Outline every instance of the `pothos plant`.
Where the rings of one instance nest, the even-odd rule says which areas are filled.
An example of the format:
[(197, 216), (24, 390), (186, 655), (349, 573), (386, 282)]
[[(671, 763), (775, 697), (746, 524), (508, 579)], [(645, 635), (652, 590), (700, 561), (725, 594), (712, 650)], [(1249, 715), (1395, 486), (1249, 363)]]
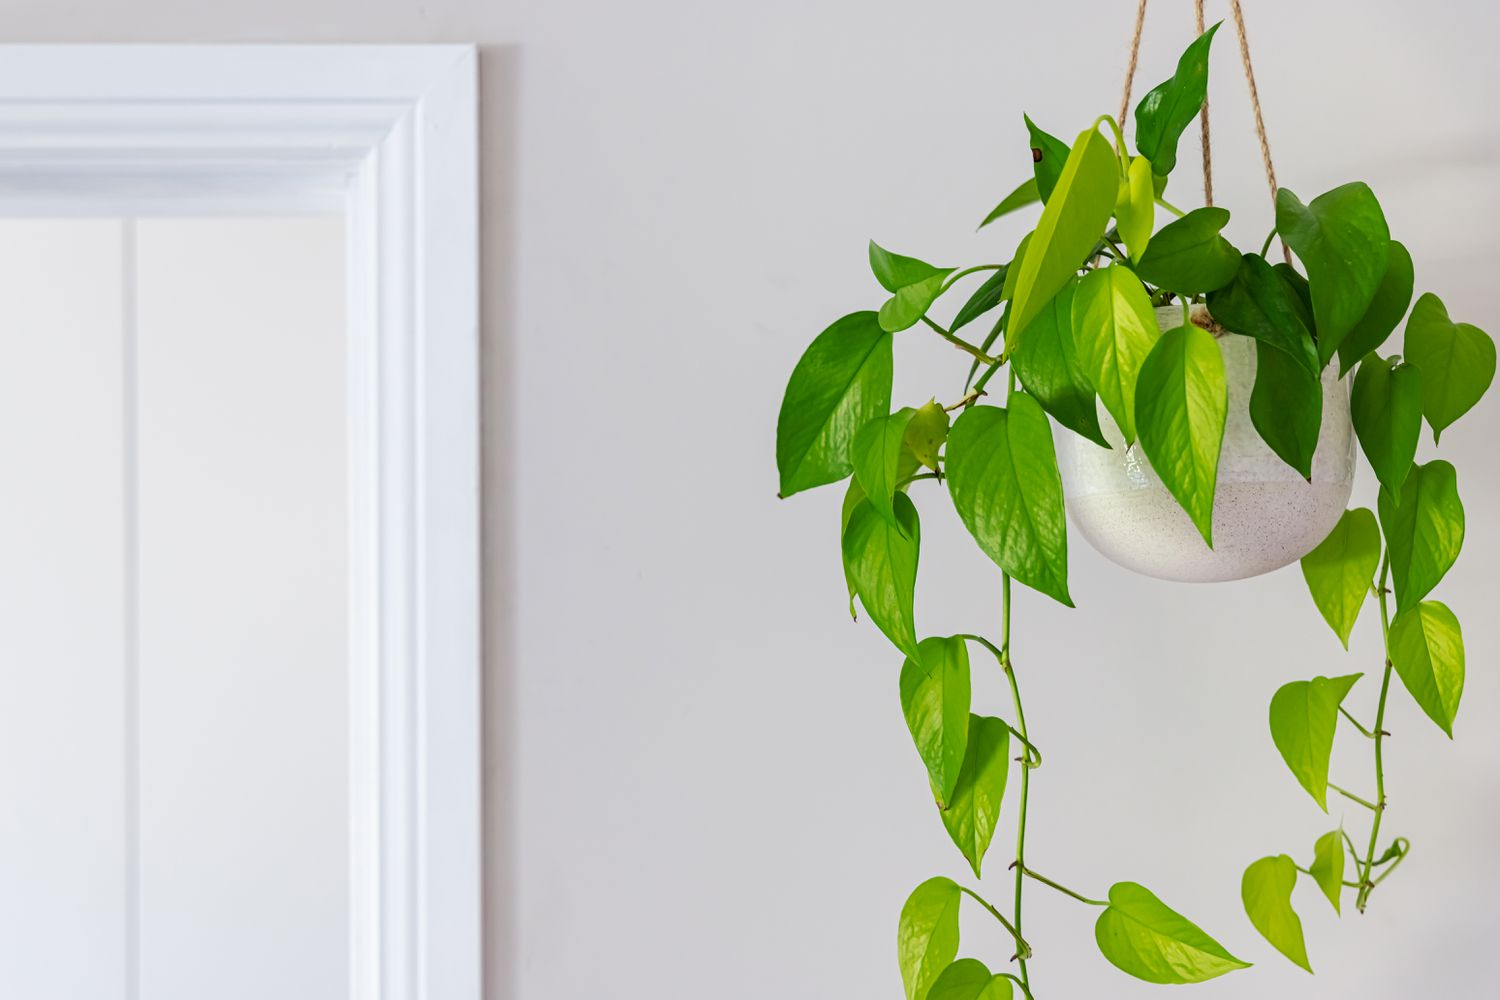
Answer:
[[(1027, 851), (1028, 791), (1043, 758), (1027, 722), (1011, 647), (1012, 583), (1021, 583), (1070, 607), (1064, 499), (1050, 420), (1102, 448), (1100, 405), (1130, 448), (1139, 448), (1210, 546), (1217, 473), (1228, 405), (1224, 365), (1214, 336), (1226, 329), (1255, 339), (1257, 365), (1249, 413), (1264, 442), (1286, 463), (1309, 479), (1321, 424), (1325, 367), (1351, 378), (1354, 433), (1380, 484), (1378, 511), (1351, 509), (1301, 564), (1314, 604), (1345, 646), (1365, 602), (1374, 595), (1384, 646), (1373, 718), (1363, 723), (1346, 703), (1362, 673), (1297, 680), (1276, 691), (1268, 710), (1272, 740), (1299, 783), (1325, 811), (1330, 790), (1370, 812), (1369, 832), (1328, 831), (1314, 841), (1307, 865), (1285, 853), (1256, 860), (1242, 875), (1242, 899), (1251, 923), (1286, 957), (1312, 971), (1291, 893), (1299, 877), (1311, 878), (1337, 912), (1351, 896), (1359, 911), (1411, 850), (1403, 836), (1383, 843), (1385, 719), (1394, 675), (1431, 720), (1451, 735), (1465, 676), (1463, 643), (1457, 616), (1431, 594), (1457, 558), (1465, 529), (1455, 470), (1447, 461), (1415, 462), (1422, 421), (1438, 436), (1476, 403), (1492, 381), (1497, 357), (1489, 336), (1452, 319), (1436, 295), (1423, 294), (1407, 316), (1414, 290), (1413, 263), (1365, 183), (1347, 183), (1305, 203), (1285, 188), (1276, 194), (1274, 227), (1258, 253), (1241, 253), (1221, 235), (1230, 213), (1212, 206), (1183, 213), (1162, 198), (1181, 136), (1205, 102), (1209, 51), (1217, 25), (1190, 44), (1171, 78), (1147, 94), (1134, 111), (1136, 154), (1129, 153), (1121, 122), (1103, 115), (1067, 145), (1026, 119), (1034, 171), (983, 222), (1040, 202), (1040, 218), (1006, 263), (940, 267), (869, 244), (869, 265), (887, 296), (878, 309), (847, 314), (817, 336), (794, 368), (780, 408), (776, 450), (782, 497), (847, 479), (839, 531), (848, 592), (902, 655), (899, 699), (942, 823), (978, 880), (1008, 791), (1017, 801), (1009, 902), (1003, 910), (968, 886), (937, 876), (916, 887), (899, 913), (898, 958), (907, 1000), (1035, 998), (1023, 904), (1028, 884), (1043, 885), (1099, 910), (1095, 938), (1103, 957), (1129, 975), (1162, 985), (1205, 981), (1248, 966), (1144, 886), (1122, 880), (1097, 899), (1038, 873)], [(1001, 568), (999, 633), (920, 637), (913, 604), (922, 531), (913, 486), (942, 486), (977, 545)], [(956, 401), (892, 408), (893, 347), (898, 334), (923, 328), (962, 350), (970, 364)], [(999, 972), (959, 953), (958, 912), (965, 896), (994, 916), (1014, 944), (1013, 964)], [(1329, 781), (1330, 754), (1341, 717), (1373, 750), (1373, 789), (1358, 794)], [(970, 701), (972, 652), (994, 659), (1012, 694), (1009, 718), (983, 713)], [(933, 317), (934, 306), (971, 276), (986, 276), (946, 323)], [(999, 313), (978, 343), (961, 335), (970, 325)], [(1401, 352), (1380, 353), (1405, 317)], [(1277, 235), (1290, 250), (1282, 262), (1266, 258)], [(1161, 329), (1155, 308), (1167, 305), (1181, 318)]]

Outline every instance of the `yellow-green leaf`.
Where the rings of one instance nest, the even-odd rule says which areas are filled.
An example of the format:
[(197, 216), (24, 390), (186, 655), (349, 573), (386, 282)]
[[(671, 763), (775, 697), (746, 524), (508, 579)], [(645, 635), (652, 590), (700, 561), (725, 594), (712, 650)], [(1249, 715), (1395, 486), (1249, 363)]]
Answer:
[(1095, 930), (1096, 942), (1103, 956), (1122, 971), (1144, 981), (1157, 984), (1182, 984), (1203, 982), (1251, 965), (1236, 958), (1193, 923), (1168, 907), (1150, 891), (1136, 883), (1124, 882), (1112, 886), (1109, 895), (1109, 904), (1097, 921)]
[(1345, 511), (1338, 523), (1324, 540), (1301, 560), (1301, 569), (1318, 610), (1346, 648), (1357, 617), (1373, 584), (1381, 553), (1381, 535), (1374, 513), (1364, 507)]
[(943, 876), (925, 881), (912, 892), (901, 911), (898, 930), (898, 959), (907, 1000), (926, 1000), (934, 983), (957, 955), (959, 944), (959, 915), (961, 891), (957, 884)]
[(1454, 467), (1446, 461), (1436, 460), (1413, 468), (1399, 494), (1399, 499), (1388, 490), (1381, 489), (1378, 504), (1379, 516), (1389, 552), (1398, 608), (1404, 610), (1420, 601), (1435, 588), (1455, 562), (1462, 548), (1465, 532), (1465, 511), (1458, 492)]
[(1012, 301), (1011, 331), (1007, 335), (1008, 347), (1015, 347), (1011, 342), (1075, 273), (1091, 253), (1113, 214), (1118, 184), (1118, 162), (1108, 142), (1093, 127), (1078, 135), (1019, 265)]
[(1004, 976), (992, 974), (984, 964), (977, 959), (968, 958), (958, 960), (947, 967), (934, 983), (928, 995), (928, 1000), (1013, 1000), (1014, 992), (1011, 981)]
[(885, 522), (866, 497), (857, 504), (851, 514), (842, 540), (845, 565), (861, 603), (875, 624), (897, 648), (910, 657), (919, 658), (914, 620), (914, 594), (920, 542), (920, 528), (916, 508), (904, 493), (897, 493), (894, 499), (896, 523)]
[(1212, 547), (1212, 522), (1219, 459), (1227, 416), (1227, 389), (1223, 360), (1217, 343), (1209, 332), (1192, 323), (1164, 332), (1141, 367), (1136, 398), (1136, 422), (1144, 452), (1161, 480), (1190, 517), (1207, 544)]
[(906, 429), (903, 445), (919, 464), (935, 472), (940, 471), (938, 460), (940, 451), (947, 437), (950, 423), (949, 415), (939, 403), (933, 399), (915, 411)]
[(1308, 871), (1337, 913), (1341, 913), (1341, 902), (1346, 858), (1344, 848), (1342, 831), (1336, 830), (1323, 835), (1316, 841), (1314, 859)]
[(1318, 676), (1309, 681), (1295, 681), (1282, 686), (1275, 694), (1270, 702), (1269, 721), (1273, 741), (1285, 762), (1299, 782), (1325, 812), (1329, 761), (1336, 730), (1339, 706), (1362, 674), (1353, 674), (1334, 678)]
[(1148, 245), (1154, 226), (1154, 202), (1155, 196), (1151, 164), (1146, 158), (1137, 156), (1131, 162), (1125, 176), (1121, 179), (1115, 209), (1118, 230), (1132, 261), (1138, 262)]
[(1390, 627), (1390, 646), (1392, 662), (1404, 685), (1422, 710), (1451, 738), (1453, 723), (1459, 707), (1465, 680), (1465, 659), (1461, 629), (1457, 618), (1446, 605), (1435, 601), (1425, 601), (1400, 612)]
[(1010, 730), (1006, 723), (996, 718), (974, 715), (968, 720), (966, 750), (959, 779), (946, 809), (941, 812), (942, 821), (953, 841), (970, 864), (976, 878), (980, 878), (982, 861), (994, 834), (1008, 777)]
[(1312, 969), (1307, 956), (1303, 931), (1300, 919), (1291, 906), (1291, 894), (1297, 880), (1297, 869), (1292, 857), (1282, 855), (1260, 859), (1248, 867), (1242, 878), (1242, 899), (1245, 910), (1252, 923), (1265, 939), (1289, 959), (1310, 973)]
[(1128, 446), (1136, 440), (1136, 385), (1140, 369), (1161, 334), (1152, 307), (1140, 280), (1125, 267), (1113, 266), (1092, 271), (1077, 285), (1072, 308), (1072, 328), (1080, 366), (1121, 431)]
[(965, 640), (955, 637), (930, 637), (919, 643), (920, 659), (906, 658), (900, 676), (900, 695), (903, 714), (919, 754), (927, 770), (933, 794), (940, 807), (946, 808), (951, 801), (963, 770), (970, 742), (970, 665)]

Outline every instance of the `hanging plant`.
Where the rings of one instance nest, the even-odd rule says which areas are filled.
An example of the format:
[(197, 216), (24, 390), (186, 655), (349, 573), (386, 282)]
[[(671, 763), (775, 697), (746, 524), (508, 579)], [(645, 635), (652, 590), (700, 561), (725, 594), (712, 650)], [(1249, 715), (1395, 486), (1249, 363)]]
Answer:
[[(899, 699), (941, 821), (978, 880), (1008, 794), (1017, 802), (1010, 903), (1003, 911), (972, 888), (941, 876), (916, 886), (899, 915), (898, 957), (907, 1000), (1035, 998), (1023, 913), (1026, 886), (1040, 884), (1098, 910), (1096, 946), (1121, 971), (1155, 984), (1199, 983), (1248, 966), (1146, 887), (1123, 881), (1100, 893), (1080, 893), (1038, 872), (1027, 851), (1028, 792), (1043, 756), (1028, 727), (1011, 646), (1013, 580), (1070, 607), (1065, 504), (1086, 536), (1107, 555), (1135, 570), (1188, 581), (1252, 576), (1299, 560), (1313, 603), (1344, 645), (1373, 594), (1386, 654), (1365, 686), (1379, 689), (1368, 723), (1349, 706), (1363, 672), (1295, 681), (1277, 690), (1269, 705), (1270, 738), (1298, 782), (1325, 812), (1330, 791), (1371, 812), (1367, 836), (1337, 829), (1310, 836), (1309, 850), (1257, 859), (1243, 872), (1242, 900), (1251, 924), (1288, 959), (1312, 971), (1291, 890), (1310, 878), (1337, 912), (1350, 897), (1360, 911), (1412, 849), (1404, 836), (1385, 840), (1385, 716), (1395, 678), (1433, 722), (1451, 737), (1465, 677), (1459, 619), (1432, 595), (1460, 553), (1465, 517), (1452, 464), (1415, 461), (1422, 421), (1438, 436), (1478, 402), (1495, 375), (1495, 344), (1478, 328), (1453, 320), (1434, 293), (1414, 297), (1413, 264), (1368, 185), (1353, 181), (1306, 201), (1275, 183), (1238, 1), (1230, 0), (1274, 203), (1274, 227), (1258, 253), (1241, 253), (1222, 236), (1230, 213), (1213, 205), (1208, 160), (1207, 62), (1217, 26), (1199, 32), (1170, 77), (1134, 108), (1135, 153), (1123, 131), (1145, 6), (1140, 2), (1120, 115), (1100, 117), (1068, 145), (1026, 119), (1034, 171), (981, 224), (1040, 203), (1040, 218), (1006, 263), (941, 267), (869, 244), (869, 264), (886, 297), (878, 310), (852, 312), (814, 339), (792, 372), (779, 413), (776, 451), (782, 497), (846, 480), (839, 538), (849, 597), (900, 652)], [(975, 543), (1001, 569), (999, 635), (920, 636), (914, 602), (921, 538), (915, 486), (944, 489)], [(891, 408), (895, 337), (924, 329), (964, 352), (969, 368), (956, 401)], [(959, 954), (958, 911), (965, 896), (1000, 922), (1015, 948), (1002, 972)], [(1183, 133), (1195, 118), (1202, 122), (1206, 206), (1184, 213), (1162, 198)], [(1330, 753), (1342, 719), (1373, 751), (1373, 790), (1361, 795), (1329, 780)], [(995, 661), (1011, 692), (1010, 711), (983, 715), (970, 697), (971, 654)], [(1355, 439), (1381, 485), (1377, 510), (1349, 509)], [(979, 282), (945, 324), (932, 314), (952, 291)], [(976, 343), (966, 329), (984, 318), (990, 332)], [(1400, 351), (1386, 344), (1406, 319)], [(1060, 464), (1052, 424), (1064, 439)], [(1279, 237), (1283, 260), (1267, 257)]]

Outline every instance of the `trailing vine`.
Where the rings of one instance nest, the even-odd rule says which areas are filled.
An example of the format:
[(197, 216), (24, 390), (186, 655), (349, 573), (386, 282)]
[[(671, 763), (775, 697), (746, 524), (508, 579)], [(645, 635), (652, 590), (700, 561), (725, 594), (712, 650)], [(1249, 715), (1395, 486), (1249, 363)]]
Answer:
[[(1020, 673), (1011, 655), (1012, 589), (1017, 582), (1069, 606), (1066, 517), (1052, 424), (1104, 448), (1112, 434), (1146, 459), (1210, 548), (1229, 393), (1217, 333), (1253, 337), (1256, 366), (1249, 416), (1269, 449), (1311, 483), (1322, 418), (1324, 369), (1350, 379), (1353, 431), (1381, 486), (1379, 510), (1351, 509), (1301, 564), (1314, 604), (1345, 646), (1363, 606), (1374, 596), (1384, 643), (1378, 700), (1368, 725), (1344, 705), (1361, 673), (1294, 681), (1275, 692), (1268, 715), (1273, 743), (1300, 784), (1325, 811), (1330, 790), (1372, 814), (1364, 848), (1342, 828), (1318, 837), (1306, 867), (1284, 853), (1256, 860), (1242, 875), (1242, 898), (1249, 920), (1275, 948), (1311, 972), (1291, 889), (1306, 875), (1338, 911), (1350, 892), (1359, 911), (1412, 849), (1399, 835), (1384, 849), (1386, 717), (1394, 676), (1433, 721), (1451, 735), (1462, 689), (1464, 658), (1459, 622), (1445, 604), (1427, 599), (1459, 555), (1464, 523), (1455, 470), (1447, 461), (1415, 462), (1422, 421), (1435, 439), (1478, 401), (1494, 377), (1495, 345), (1482, 330), (1450, 319), (1440, 299), (1428, 292), (1414, 304), (1413, 264), (1366, 184), (1347, 183), (1305, 203), (1285, 188), (1276, 193), (1274, 225), (1259, 253), (1241, 253), (1221, 235), (1230, 213), (1211, 205), (1184, 212), (1162, 198), (1182, 134), (1204, 106), (1214, 25), (1186, 48), (1173, 75), (1136, 105), (1132, 154), (1121, 121), (1105, 114), (1068, 145), (1026, 119), (1034, 171), (981, 224), (1040, 203), (1040, 217), (1006, 262), (943, 268), (869, 244), (869, 266), (886, 295), (880, 308), (839, 318), (811, 343), (792, 372), (779, 413), (776, 452), (782, 497), (847, 480), (839, 534), (849, 597), (902, 654), (900, 703), (943, 825), (979, 880), (1009, 790), (1016, 821), (1004, 907), (948, 877), (933, 877), (913, 890), (899, 915), (898, 956), (907, 1000), (1036, 1000), (1024, 909), (1027, 886), (1042, 886), (1099, 910), (1094, 941), (1105, 958), (1130, 976), (1161, 984), (1202, 982), (1249, 966), (1143, 886), (1122, 880), (1101, 896), (1076, 890), (1033, 868), (1027, 838), (1029, 787), (1044, 759), (1024, 714)], [(919, 638), (914, 601), (922, 530), (914, 494), (944, 490), (978, 546), (1000, 569), (997, 632)], [(962, 353), (968, 374), (943, 402), (892, 409), (893, 341), (908, 329), (932, 333)], [(1001, 971), (959, 954), (958, 910), (965, 896), (992, 916), (1013, 945)], [(1340, 717), (1372, 746), (1374, 792), (1362, 794), (1329, 781), (1329, 760)], [(1004, 674), (1011, 699), (1000, 715), (979, 714), (971, 696), (971, 653), (977, 651)], [(946, 323), (932, 312), (949, 291), (979, 281)], [(1378, 353), (1406, 318), (1402, 353)], [(1288, 259), (1273, 263), (1266, 256), (1278, 236)], [(966, 332), (982, 318), (990, 325), (982, 340)]]

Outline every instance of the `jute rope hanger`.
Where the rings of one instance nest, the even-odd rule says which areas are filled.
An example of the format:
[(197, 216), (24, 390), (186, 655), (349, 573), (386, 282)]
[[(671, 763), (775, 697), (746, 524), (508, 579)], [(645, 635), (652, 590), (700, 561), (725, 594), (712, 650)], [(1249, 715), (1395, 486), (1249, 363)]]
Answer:
[[(1237, 35), (1242, 66), (1247, 83), (1257, 136), (1274, 211), (1278, 187), (1270, 148), (1257, 89), (1240, 0), (1228, 0)], [(1146, 13), (1147, 0), (1138, 0), (1120, 106), (1119, 121), (1121, 128), (1125, 128)], [(1199, 118), (1205, 204), (1213, 206), (1212, 165), (1209, 107), (1206, 97)], [(1194, 0), (1195, 25), (1199, 36), (1205, 31), (1204, 0)], [(1283, 239), (1283, 254), (1290, 263), (1290, 253)]]

